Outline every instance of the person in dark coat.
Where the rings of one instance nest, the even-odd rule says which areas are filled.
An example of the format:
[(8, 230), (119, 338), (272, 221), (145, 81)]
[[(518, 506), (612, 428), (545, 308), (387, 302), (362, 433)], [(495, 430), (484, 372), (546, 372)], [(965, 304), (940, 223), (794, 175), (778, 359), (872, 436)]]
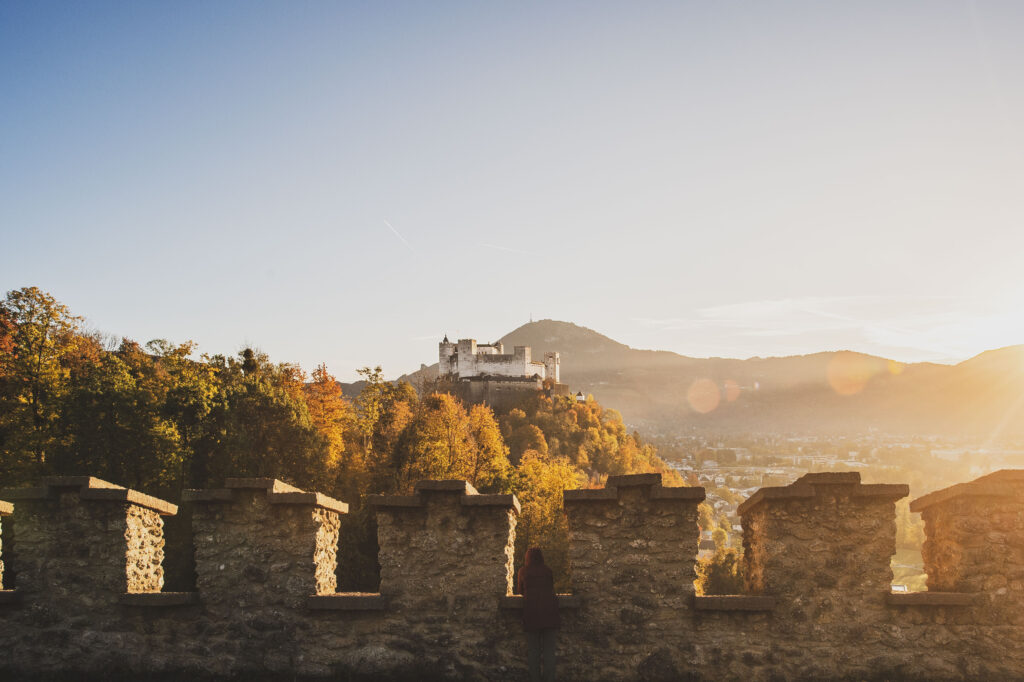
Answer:
[(535, 547), (527, 550), (525, 564), (518, 573), (518, 582), (519, 592), (524, 596), (523, 623), (527, 638), (530, 676), (532, 682), (539, 682), (543, 679), (549, 682), (555, 681), (555, 649), (556, 633), (560, 625), (560, 618), (551, 569), (545, 565), (541, 549)]

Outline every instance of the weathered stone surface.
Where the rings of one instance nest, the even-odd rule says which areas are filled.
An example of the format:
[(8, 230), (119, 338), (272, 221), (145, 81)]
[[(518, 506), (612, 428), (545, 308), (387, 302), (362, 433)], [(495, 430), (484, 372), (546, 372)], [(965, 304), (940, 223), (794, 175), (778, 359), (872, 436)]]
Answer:
[(1024, 627), (1024, 471), (1002, 470), (968, 483), (956, 485), (915, 500), (911, 508), (920, 512), (925, 523), (926, 540), (922, 552), (928, 577), (928, 591), (974, 594), (983, 608), (980, 615), (989, 623), (1010, 623)]
[[(886, 598), (892, 578), (890, 562), (895, 550), (895, 500), (907, 494), (907, 486), (861, 485), (859, 472), (832, 474), (808, 474), (787, 487), (763, 488), (739, 507), (744, 529), (745, 576), (749, 593), (776, 597), (772, 620), (783, 625), (778, 632), (791, 642), (805, 642), (800, 654), (788, 655), (780, 666), (785, 675), (806, 675), (808, 670), (825, 677), (834, 676), (835, 667), (826, 667), (826, 658), (846, 649), (852, 661), (863, 656), (850, 643), (864, 641), (881, 641), (891, 617)], [(841, 657), (839, 665), (848, 665)]]
[(630, 677), (643, 661), (650, 661), (650, 670), (671, 670), (671, 655), (660, 653), (667, 639), (675, 639), (686, 630), (693, 593), (694, 567), (698, 541), (697, 506), (704, 497), (703, 488), (688, 488), (685, 496), (664, 495), (659, 473), (611, 477), (604, 491), (565, 491), (565, 506), (570, 528), (570, 556), (574, 592), (583, 601), (576, 627), (584, 641), (601, 644), (590, 652), (577, 645), (573, 647), (576, 666), (564, 666), (581, 676), (587, 667), (597, 665), (607, 676)]
[[(510, 594), (516, 505), (510, 496), (482, 496), (463, 482), (427, 482), (412, 496), (378, 500), (381, 594), (334, 594), (339, 502), (268, 480), (242, 480), (223, 490), (190, 493), (199, 593), (159, 593), (160, 510), (133, 503), (118, 487), (83, 478), (70, 485), (49, 485), (18, 498), (9, 562), (17, 573), (19, 593), (0, 592), (0, 678), (124, 678), (526, 679), (526, 651), (519, 621), (521, 599)], [(1024, 674), (1020, 601), (1024, 576), (1024, 491), (1017, 490), (1018, 475), (990, 478), (922, 499), (929, 545), (926, 567), (959, 591), (890, 594), (888, 566), (894, 539), (893, 501), (905, 492), (904, 486), (862, 486), (856, 474), (807, 476), (792, 487), (765, 489), (742, 507), (752, 595), (694, 598), (692, 586), (700, 489), (662, 489), (656, 476), (614, 477), (605, 490), (566, 493), (574, 594), (561, 596), (563, 627), (558, 637), (560, 680), (1020, 679)]]

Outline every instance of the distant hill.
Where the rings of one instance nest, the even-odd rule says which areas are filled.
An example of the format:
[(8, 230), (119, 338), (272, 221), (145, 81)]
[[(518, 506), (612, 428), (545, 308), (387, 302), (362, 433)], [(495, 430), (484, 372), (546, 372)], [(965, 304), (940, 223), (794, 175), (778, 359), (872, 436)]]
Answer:
[[(671, 352), (633, 349), (592, 330), (567, 322), (543, 320), (523, 325), (500, 339), (506, 346), (531, 345), (535, 357), (552, 350), (561, 353), (561, 379), (575, 390), (593, 394), (604, 405), (621, 411), (627, 423), (655, 432), (672, 433), (690, 432), (862, 433), (872, 429), (894, 434), (987, 437), (991, 435), (1024, 436), (1024, 344), (986, 352), (954, 366), (928, 363), (899, 364), (884, 358), (845, 351), (797, 356), (747, 359), (693, 358)], [(436, 363), (402, 378), (415, 384), (438, 373)]]

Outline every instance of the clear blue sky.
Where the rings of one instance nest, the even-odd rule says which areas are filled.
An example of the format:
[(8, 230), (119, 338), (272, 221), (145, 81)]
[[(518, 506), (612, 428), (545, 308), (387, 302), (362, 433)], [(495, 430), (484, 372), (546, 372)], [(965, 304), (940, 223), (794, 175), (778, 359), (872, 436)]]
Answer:
[(310, 369), (322, 360), (343, 380), (359, 366), (382, 363), (391, 377), (435, 360), (441, 334), (491, 340), (534, 317), (572, 320), (634, 346), (705, 356), (779, 355), (845, 347), (907, 360), (953, 360), (1024, 339), (1024, 2), (851, 2), (482, 3), (16, 2), (0, 3), (0, 288), (39, 285), (105, 333), (137, 339), (197, 340), (203, 351), (232, 353), (249, 344)]

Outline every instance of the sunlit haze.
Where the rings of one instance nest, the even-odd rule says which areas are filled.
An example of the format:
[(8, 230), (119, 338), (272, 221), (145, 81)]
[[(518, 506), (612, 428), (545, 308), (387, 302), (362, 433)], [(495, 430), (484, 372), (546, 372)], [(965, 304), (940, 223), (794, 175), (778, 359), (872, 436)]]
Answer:
[(0, 13), (0, 287), (38, 286), (87, 318), (89, 327), (116, 336), (197, 340), (203, 352), (232, 353), (249, 344), (310, 369), (323, 360), (340, 379), (352, 379), (358, 366), (381, 364), (391, 377), (435, 361), (441, 335), (494, 340), (531, 319), (554, 318), (584, 325), (632, 346), (699, 356), (749, 357), (850, 349), (906, 361), (956, 362), (988, 349), (1024, 342), (1024, 2), (544, 3), (77, 3), (3, 2)]

